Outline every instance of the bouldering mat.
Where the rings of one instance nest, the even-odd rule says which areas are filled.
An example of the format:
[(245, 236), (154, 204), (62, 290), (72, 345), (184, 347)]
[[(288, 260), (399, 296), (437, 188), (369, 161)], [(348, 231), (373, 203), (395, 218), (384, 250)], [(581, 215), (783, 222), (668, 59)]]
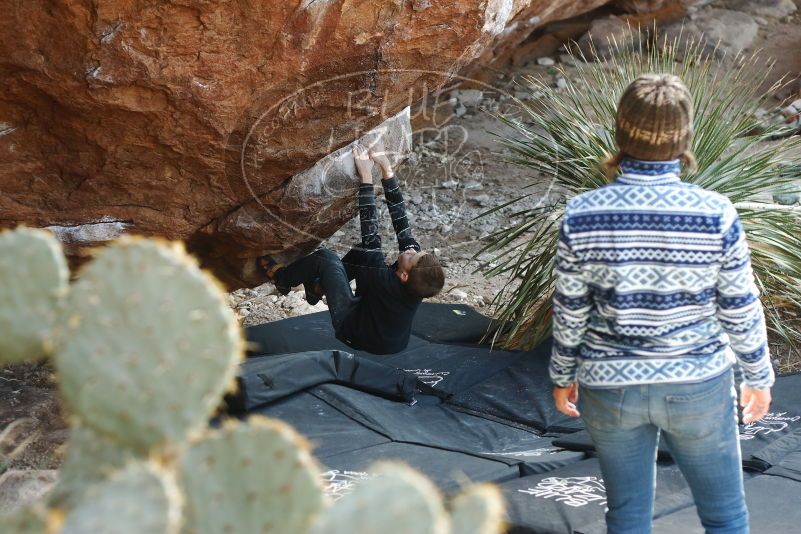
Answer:
[(449, 343), (478, 344), (489, 330), (492, 324), (492, 320), (468, 305), (423, 302), (416, 313), (412, 327), (412, 332), (419, 337), (435, 343)]
[(257, 408), (247, 413), (251, 415), (260, 415), (280, 419), (288, 423), (312, 444), (314, 457), (322, 459), (332, 455), (359, 450), (373, 446), (391, 442), (389, 438), (378, 433), (353, 420), (308, 392), (300, 392), (291, 396)]
[[(325, 311), (290, 318), (245, 328), (249, 356), (273, 354), (273, 355), (322, 350), (339, 350), (370, 358), (379, 359), (387, 357), (377, 355), (364, 351), (356, 350), (336, 339), (331, 322), (330, 314)], [(407, 350), (421, 346), (428, 342), (413, 335), (410, 339)]]
[(762, 469), (767, 469), (772, 464), (779, 463), (784, 454), (800, 449), (801, 437), (801, 372), (778, 376), (772, 390), (772, 400), (769, 413), (759, 421), (746, 425), (740, 425), (740, 444), (744, 459), (749, 459), (751, 464)]
[[(783, 477), (764, 474), (746, 480), (744, 484), (747, 505), (749, 512), (750, 531), (756, 534), (769, 533), (786, 533), (799, 532), (801, 521), (801, 482)], [(653, 525), (653, 534), (704, 534), (704, 530), (697, 515), (695, 505), (657, 519)]]
[(313, 351), (282, 355), (272, 355), (249, 358), (241, 364), (237, 376), (237, 393), (226, 397), (229, 408), (240, 411), (247, 410), (325, 383), (344, 383), (350, 387), (399, 401), (408, 402), (413, 401), (417, 380), (415, 375), (375, 361), (338, 350)]
[(448, 396), (464, 391), (508, 367), (519, 359), (523, 353), (506, 351), (480, 346), (452, 345), (432, 343), (406, 350), (381, 361), (386, 364), (416, 375), (421, 381)]
[(548, 368), (551, 350), (551, 343), (549, 339), (531, 351), (519, 353), (520, 357), (507, 367), (473, 386), (455, 395), (448, 400), (448, 404), (460, 410), (479, 416), (547, 433), (565, 433), (577, 431), (584, 427), (580, 419), (566, 416), (557, 411), (552, 400), (552, 386), (548, 373)]
[(411, 406), (377, 397), (339, 385), (326, 385), (314, 390), (314, 394), (354, 420), (396, 442), (403, 442), (449, 450), (496, 460), (511, 465), (518, 465), (522, 471), (530, 473), (540, 472), (584, 459), (583, 453), (555, 450), (549, 438), (545, 438), (532, 432), (452, 410), (446, 405), (419, 402)]
[(483, 481), (500, 482), (519, 477), (520, 473), (516, 466), (493, 460), (451, 451), (405, 443), (388, 443), (327, 457), (321, 462), (328, 468), (344, 472), (355, 471), (368, 473), (371, 465), (379, 461), (399, 461), (416, 469), (432, 480), (442, 491), (450, 493), (459, 489), (466, 483)]
[[(568, 534), (581, 532), (585, 534), (605, 532), (604, 517), (606, 506), (606, 493), (597, 459), (589, 459), (542, 474), (524, 477), (505, 482), (499, 485), (507, 505), (507, 522), (510, 526), (509, 533)], [(654, 508), (654, 517), (660, 517), (692, 505), (692, 499), (683, 477), (674, 464), (659, 464), (657, 468), (657, 487)]]
[(801, 450), (796, 450), (785, 455), (782, 460), (768, 469), (764, 474), (775, 476), (781, 476), (801, 483)]

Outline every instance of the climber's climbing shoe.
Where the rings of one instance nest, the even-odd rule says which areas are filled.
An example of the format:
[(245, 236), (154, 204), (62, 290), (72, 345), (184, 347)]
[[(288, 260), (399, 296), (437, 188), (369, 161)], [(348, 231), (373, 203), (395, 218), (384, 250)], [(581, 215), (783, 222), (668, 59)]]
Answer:
[(273, 283), (281, 295), (286, 295), (290, 292), (291, 288), (286, 286), (280, 285), (275, 279), (275, 275), (279, 269), (284, 268), (285, 264), (278, 263), (275, 259), (268, 255), (261, 256), (256, 259), (258, 266), (260, 267), (267, 277)]

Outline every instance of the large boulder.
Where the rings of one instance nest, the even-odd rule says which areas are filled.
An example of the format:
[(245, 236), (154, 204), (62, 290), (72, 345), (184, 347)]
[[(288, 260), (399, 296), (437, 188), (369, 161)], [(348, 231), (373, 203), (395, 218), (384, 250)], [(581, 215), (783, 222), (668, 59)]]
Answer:
[[(264, 280), (253, 268), (253, 257), (270, 252), (288, 260), (308, 251), (354, 215), (353, 204), (342, 199), (356, 188), (356, 180), (343, 166), (348, 152), (336, 152), (384, 123), (394, 148), (402, 156), (409, 123), (403, 109), (451, 79), (456, 72), (512, 34), (520, 35), (520, 20), (544, 22), (591, 9), (604, 0), (500, 0), (410, 1), (294, 0), (254, 2), (248, 0), (164, 2), (152, 0), (32, 0), (6, 3), (0, 25), (0, 226), (23, 224), (54, 229), (73, 255), (125, 232), (187, 240), (190, 248), (230, 287), (256, 285)], [(317, 163), (331, 153), (332, 172)]]
[(508, 58), (529, 36), (532, 32), (543, 27), (548, 23), (573, 17), (588, 12), (609, 2), (609, 0), (514, 0), (513, 15), (503, 31), (492, 38), (490, 44), (486, 47), (477, 60), (473, 61), (466, 71), (471, 77), (475, 73), (480, 85), (482, 76), (478, 72), (481, 66), (489, 64), (498, 59)]

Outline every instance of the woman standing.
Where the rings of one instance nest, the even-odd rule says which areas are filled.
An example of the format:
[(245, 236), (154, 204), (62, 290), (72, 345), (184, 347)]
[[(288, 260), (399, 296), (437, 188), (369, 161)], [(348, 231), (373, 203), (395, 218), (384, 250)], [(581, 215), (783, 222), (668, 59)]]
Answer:
[(744, 377), (740, 395), (746, 424), (764, 417), (768, 409), (774, 376), (769, 357), (764, 317), (751, 269), (748, 246), (735, 209), (726, 197), (680, 181), (681, 166), (695, 165), (691, 147), (693, 116), (691, 95), (676, 76), (651, 74), (638, 77), (625, 91), (618, 105), (615, 138), (620, 152), (608, 164), (611, 172), (620, 172), (610, 185), (576, 196), (567, 203), (556, 258), (557, 283), (554, 298), (554, 346), (550, 369), (557, 409), (570, 416), (581, 416), (595, 444), (607, 492), (607, 526), (610, 534), (651, 532), (655, 483), (657, 446), (661, 432), (691, 489), (702, 524), (709, 533), (748, 533), (748, 514), (744, 499), (732, 363), (739, 363)]

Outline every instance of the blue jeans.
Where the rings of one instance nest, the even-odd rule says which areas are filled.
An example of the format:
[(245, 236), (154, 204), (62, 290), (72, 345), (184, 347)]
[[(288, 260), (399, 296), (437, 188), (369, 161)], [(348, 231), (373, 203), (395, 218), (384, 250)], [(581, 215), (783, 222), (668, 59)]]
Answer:
[(608, 509), (606, 521), (609, 534), (633, 533), (642, 534), (651, 532), (656, 474), (655, 464), (660, 431), (692, 492), (701, 522), (708, 533), (744, 534), (748, 532), (748, 513), (745, 504), (737, 426), (736, 397), (731, 370), (718, 377), (696, 384), (660, 384), (604, 389), (580, 388), (579, 410), (596, 448), (607, 492)]

